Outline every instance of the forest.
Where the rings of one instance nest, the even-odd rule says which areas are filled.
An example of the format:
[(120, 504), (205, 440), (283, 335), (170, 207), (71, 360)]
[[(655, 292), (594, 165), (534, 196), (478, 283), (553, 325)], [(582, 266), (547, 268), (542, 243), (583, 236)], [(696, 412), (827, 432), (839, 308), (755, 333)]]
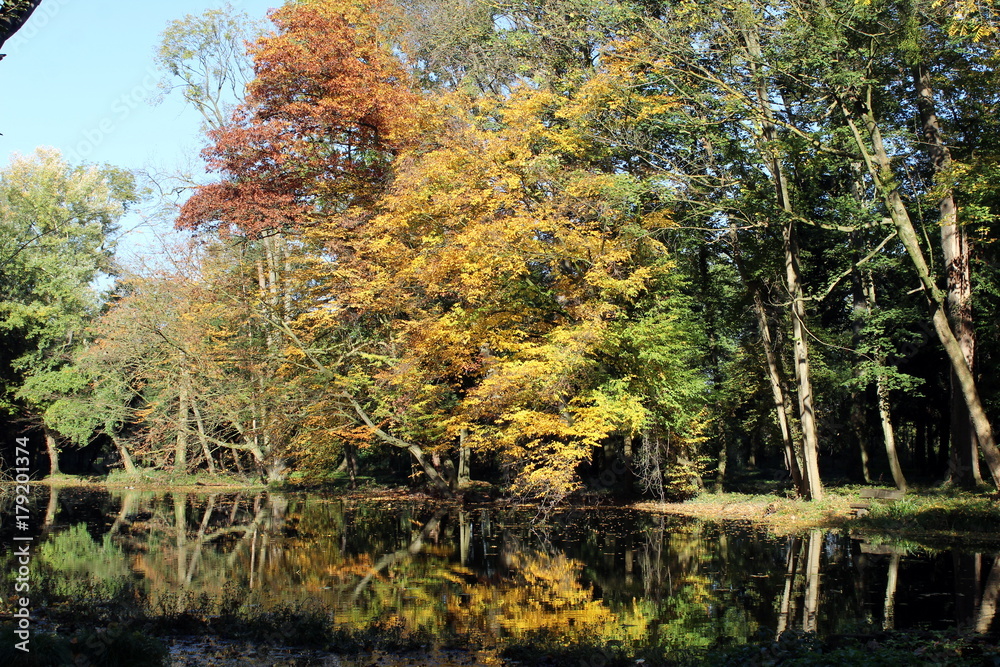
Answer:
[[(1000, 245), (1000, 77), (1000, 16), (991, 0), (289, 0), (259, 25), (230, 7), (166, 25), (157, 61), (169, 91), (202, 115), (208, 182), (158, 181), (109, 165), (70, 163), (54, 149), (14, 158), (0, 172), (0, 420), (7, 431), (39, 442), (35, 474), (166, 471), (309, 483), (393, 478), (447, 497), (483, 487), (548, 508), (584, 489), (679, 500), (750, 471), (766, 471), (807, 501), (823, 499), (824, 483), (947, 484), (970, 489), (1000, 484), (1000, 453), (993, 427), (1000, 412)], [(129, 266), (116, 257), (117, 230), (126, 211), (153, 198), (184, 237), (165, 262)], [(14, 436), (3, 443), (2, 476), (12, 477)]]

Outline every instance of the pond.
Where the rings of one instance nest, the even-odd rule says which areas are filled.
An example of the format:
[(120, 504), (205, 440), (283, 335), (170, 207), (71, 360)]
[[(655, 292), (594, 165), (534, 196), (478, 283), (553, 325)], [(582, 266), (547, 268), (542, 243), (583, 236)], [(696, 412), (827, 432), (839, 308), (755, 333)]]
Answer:
[[(466, 507), (393, 501), (349, 501), (327, 496), (256, 492), (197, 494), (36, 487), (31, 516), (35, 533), (30, 576), (34, 598), (55, 607), (66, 601), (92, 600), (95, 606), (122, 599), (142, 599), (152, 614), (174, 614), (193, 610), (208, 616), (234, 610), (312, 609), (340, 628), (357, 629), (391, 625), (432, 634), (452, 633), (498, 638), (545, 632), (568, 640), (650, 642), (668, 648), (708, 646), (720, 640), (741, 643), (786, 629), (813, 631), (825, 635), (875, 629), (952, 628), (987, 631), (993, 622), (1000, 585), (1000, 563), (994, 553), (926, 550), (861, 542), (843, 534), (814, 530), (798, 536), (776, 538), (763, 529), (737, 523), (713, 523), (613, 507), (575, 509), (536, 523), (534, 512), (485, 505)], [(5, 612), (11, 612), (14, 584), (12, 498), (3, 496), (1, 565), (5, 574)]]

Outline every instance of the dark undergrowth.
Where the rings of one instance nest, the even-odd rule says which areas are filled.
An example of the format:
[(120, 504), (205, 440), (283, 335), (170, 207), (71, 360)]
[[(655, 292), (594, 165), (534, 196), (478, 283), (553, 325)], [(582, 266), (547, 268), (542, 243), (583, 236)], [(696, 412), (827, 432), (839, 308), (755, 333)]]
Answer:
[[(723, 640), (705, 649), (659, 644), (655, 641), (572, 643), (555, 634), (540, 632), (498, 637), (410, 630), (394, 622), (376, 623), (361, 629), (338, 626), (327, 609), (307, 604), (272, 607), (268, 609), (242, 604), (234, 593), (219, 599), (186, 600), (164, 597), (151, 607), (139, 604), (139, 598), (129, 593), (114, 601), (72, 601), (46, 607), (45, 625), (55, 631), (32, 634), (30, 655), (13, 649), (13, 642), (4, 641), (0, 654), (0, 666), (73, 665), (156, 667), (167, 664), (166, 640), (173, 636), (199, 636), (263, 646), (294, 647), (344, 656), (366, 657), (376, 653), (418, 657), (432, 649), (463, 650), (471, 657), (477, 649), (491, 649), (504, 664), (528, 667), (578, 666), (582, 667), (673, 666), (717, 665), (722, 666), (854, 666), (939, 665), (1000, 667), (1000, 650), (996, 636), (926, 631), (888, 632), (874, 630), (822, 638), (812, 634), (785, 633), (776, 641), (771, 634), (749, 644), (736, 644)], [(8, 623), (1, 628), (5, 637), (12, 639), (14, 627)]]
[(167, 664), (167, 648), (163, 642), (149, 634), (145, 628), (139, 629), (127, 624), (115, 624), (97, 629), (81, 629), (71, 633), (61, 632), (40, 632), (31, 634), (28, 644), (17, 647), (23, 640), (15, 635), (14, 624), (6, 623), (0, 626), (0, 634), (5, 640), (0, 645), (0, 665), (7, 667), (58, 667), (84, 665), (96, 667), (160, 667)]

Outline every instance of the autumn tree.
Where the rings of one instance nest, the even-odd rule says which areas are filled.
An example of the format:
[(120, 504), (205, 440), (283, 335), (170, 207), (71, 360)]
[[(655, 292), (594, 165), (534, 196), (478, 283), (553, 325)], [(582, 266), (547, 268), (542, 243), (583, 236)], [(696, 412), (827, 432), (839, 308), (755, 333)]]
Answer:
[[(386, 181), (390, 158), (411, 131), (417, 99), (408, 89), (403, 67), (386, 46), (378, 3), (337, 6), (323, 2), (307, 2), (283, 7), (270, 15), (278, 33), (259, 40), (252, 50), (256, 75), (245, 103), (238, 108), (230, 125), (208, 133), (213, 143), (206, 153), (210, 167), (224, 175), (227, 180), (201, 188), (184, 206), (178, 224), (192, 228), (236, 231), (251, 237), (298, 229), (370, 203)], [(344, 259), (349, 258), (356, 235), (350, 224), (342, 224), (343, 238), (335, 242), (327, 238), (331, 252)], [(343, 396), (357, 420), (374, 428), (362, 404), (349, 393)], [(297, 346), (301, 341), (279, 311), (270, 315), (282, 324), (281, 335)], [(327, 368), (317, 356), (305, 354), (314, 371), (340, 376), (340, 370)]]
[[(397, 435), (442, 458), (442, 476), (453, 480), (466, 447), (479, 456), (495, 456), (505, 463), (515, 490), (553, 503), (580, 485), (577, 466), (610, 441), (623, 442), (649, 435), (694, 438), (699, 392), (696, 362), (683, 351), (692, 331), (685, 319), (686, 304), (671, 279), (669, 253), (646, 233), (649, 225), (665, 224), (664, 212), (644, 206), (650, 185), (628, 175), (603, 172), (606, 149), (588, 139), (585, 118), (608, 100), (613, 84), (603, 80), (567, 99), (550, 90), (522, 90), (473, 107), (463, 95), (443, 97), (424, 142), (400, 154), (393, 186), (365, 224), (367, 243), (355, 245), (351, 263), (338, 259), (321, 266), (312, 281), (328, 287), (334, 309), (309, 316), (312, 324), (347, 317), (387, 321), (389, 330), (371, 413), (392, 426)], [(316, 228), (313, 235), (339, 235), (338, 229)], [(457, 466), (443, 457), (457, 456)]]
[(104, 433), (153, 467), (171, 467), (178, 472), (200, 469), (278, 478), (284, 474), (283, 446), (294, 426), (294, 400), (285, 389), (285, 380), (280, 371), (285, 359), (276, 355), (267, 339), (268, 327), (255, 307), (261, 298), (252, 257), (247, 257), (241, 241), (183, 245), (173, 250), (173, 270), (150, 270), (125, 276), (119, 283), (117, 296), (94, 330), (95, 341), (77, 361), (90, 375), (92, 389), (89, 396), (94, 414), (103, 415)]
[(327, 2), (311, 1), (284, 6), (270, 14), (278, 33), (259, 40), (251, 50), (255, 73), (246, 101), (237, 108), (228, 126), (208, 132), (212, 145), (204, 152), (210, 169), (226, 177), (221, 181), (201, 188), (185, 205), (177, 222), (181, 227), (202, 229), (233, 228), (249, 235), (306, 225), (315, 215), (361, 205), (377, 192), (387, 175), (387, 159), (409, 131), (416, 99), (407, 87), (405, 71), (388, 49), (381, 28), (378, 3), (336, 5)]

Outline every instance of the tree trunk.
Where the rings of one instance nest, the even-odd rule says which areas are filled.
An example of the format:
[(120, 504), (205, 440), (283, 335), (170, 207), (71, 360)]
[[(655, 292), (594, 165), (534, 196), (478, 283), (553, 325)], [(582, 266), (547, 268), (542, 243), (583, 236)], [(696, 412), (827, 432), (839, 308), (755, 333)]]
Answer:
[(953, 552), (954, 580), (954, 613), (957, 628), (964, 631), (978, 625), (981, 608), (980, 603), (981, 585), (981, 554), (977, 553), (972, 554)]
[(817, 501), (822, 500), (823, 492), (819, 474), (818, 459), (818, 438), (816, 428), (808, 350), (806, 338), (804, 297), (798, 264), (798, 247), (794, 224), (789, 220), (784, 229), (785, 260), (787, 288), (792, 301), (791, 305), (795, 369), (803, 445), (807, 499)]
[[(176, 591), (185, 591), (187, 587), (185, 583), (188, 563), (187, 534), (186, 495), (173, 492), (172, 497), (174, 509), (176, 557)], [(186, 602), (184, 594), (178, 594), (176, 601), (178, 612), (182, 610)]]
[(282, 317), (284, 322), (290, 322), (293, 316), (293, 296), (291, 286), (292, 266), (289, 245), (284, 236), (277, 236), (277, 242), (280, 250), (283, 270), (282, 274), (280, 291), (283, 301)]
[(884, 377), (880, 374), (877, 380), (878, 405), (885, 446), (890, 465), (890, 469), (897, 489), (905, 492), (907, 488), (906, 481), (901, 469), (890, 412), (889, 393)]
[(357, 464), (357, 447), (348, 443), (345, 447), (345, 457), (346, 467), (349, 478), (349, 486), (352, 490), (356, 488)]
[(185, 376), (181, 381), (179, 390), (177, 428), (175, 447), (174, 470), (181, 473), (185, 472), (187, 468), (188, 426), (188, 417), (189, 407), (187, 381)]
[(58, 500), (59, 494), (59, 487), (49, 486), (49, 496), (43, 523), (43, 533), (47, 533), (54, 524), (58, 512), (59, 506)]
[[(966, 229), (958, 223), (958, 211), (952, 187), (945, 187), (938, 203), (946, 282), (946, 296), (949, 321), (970, 369), (974, 369), (975, 347), (975, 333), (972, 315), (970, 255)], [(951, 377), (951, 439), (953, 458), (951, 478), (954, 483), (967, 487), (974, 487), (982, 482), (978, 458), (978, 441), (969, 408), (962, 394), (959, 379), (953, 371)], [(929, 71), (923, 65), (918, 65), (912, 70), (924, 140), (922, 144), (931, 160), (936, 178), (945, 177), (952, 162), (950, 151), (943, 139), (936, 113), (933, 88)]]
[(980, 633), (988, 633), (996, 615), (998, 598), (1000, 598), (1000, 557), (995, 558), (990, 571), (985, 588), (983, 592), (976, 624), (976, 631)]
[[(819, 501), (823, 495), (818, 466), (818, 440), (806, 334), (804, 296), (799, 265), (799, 250), (795, 223), (789, 218), (783, 225), (783, 244), (787, 292), (791, 299), (790, 309), (792, 320), (795, 373), (803, 442), (804, 478), (807, 499)], [(774, 187), (777, 206), (783, 212), (791, 214), (793, 209), (788, 183), (780, 156), (775, 150), (777, 135), (772, 107), (773, 97), (762, 76), (756, 92), (760, 115), (759, 119), (761, 134), (759, 149), (764, 162), (769, 168)], [(763, 61), (762, 52), (756, 32), (747, 25), (742, 32), (751, 64), (751, 69), (756, 72), (756, 63)]]
[(801, 538), (795, 537), (790, 540), (786, 557), (786, 569), (784, 587), (780, 604), (776, 632), (776, 640), (788, 629), (792, 608), (792, 599), (795, 592), (794, 585), (798, 568), (797, 564)]
[[(268, 285), (267, 274), (264, 263), (264, 249), (258, 246), (255, 258), (255, 266), (259, 291), (259, 303), (266, 306), (270, 292)], [(274, 328), (268, 321), (267, 312), (262, 313), (264, 321), (263, 327), (265, 336), (265, 348), (269, 351), (275, 350), (275, 333)]]
[(50, 475), (58, 475), (60, 471), (59, 468), (59, 454), (54, 433), (46, 426), (44, 427), (44, 437), (50, 465)]
[(945, 349), (969, 410), (981, 450), (986, 460), (995, 484), (1000, 488), (1000, 451), (997, 447), (992, 428), (984, 410), (972, 372), (967, 362), (965, 354), (952, 329), (946, 311), (945, 296), (937, 286), (919, 244), (919, 240), (897, 187), (891, 187), (883, 182), (883, 176), (892, 174), (891, 163), (882, 141), (880, 130), (874, 117), (871, 104), (871, 88), (867, 87), (867, 101), (862, 106), (862, 117), (872, 145), (871, 153), (854, 121), (854, 112), (841, 102), (841, 108), (853, 133), (857, 147), (863, 154), (870, 176), (883, 197), (891, 219), (916, 271), (922, 287), (931, 305), (934, 328)]
[(362, 422), (382, 441), (398, 448), (407, 450), (427, 476), (433, 486), (439, 491), (451, 493), (452, 489), (449, 483), (427, 459), (422, 449), (418, 445), (407, 442), (384, 431), (375, 424), (367, 413), (362, 407), (351, 395), (345, 393), (340, 396), (349, 403)]
[(460, 445), (459, 450), (457, 484), (458, 489), (463, 489), (469, 486), (471, 482), (470, 463), (470, 449), (466, 444), (468, 437), (468, 428), (463, 427), (460, 432)]
[(472, 521), (468, 513), (464, 511), (459, 511), (458, 519), (459, 527), (460, 564), (465, 567), (468, 562), (471, 550), (471, 542), (473, 530), (473, 526)]
[(282, 313), (282, 300), (280, 295), (278, 258), (275, 246), (275, 237), (265, 237), (262, 241), (265, 253), (267, 272), (267, 301), (269, 308), (269, 316), (278, 318), (282, 321), (286, 321)]
[(785, 463), (797, 492), (802, 496), (806, 496), (808, 491), (805, 485), (795, 447), (786, 407), (787, 399), (784, 382), (783, 382), (767, 315), (760, 289), (755, 285), (752, 289), (755, 313), (766, 359), (767, 372), (774, 402), (776, 420), (781, 434)]
[(129, 451), (119, 438), (109, 430), (108, 433), (122, 460), (125, 469), (127, 473), (132, 474), (136, 473), (136, 467)]
[(895, 603), (897, 587), (899, 565), (901, 556), (898, 552), (894, 551), (890, 557), (883, 611), (883, 631), (889, 631), (894, 630), (895, 622)]
[(216, 471), (209, 444), (207, 439), (201, 414), (196, 401), (192, 401), (192, 407), (193, 413), (195, 417), (198, 434), (203, 454), (205, 458), (209, 473), (214, 475)]
[[(850, 419), (852, 428), (858, 443), (863, 481), (871, 484), (870, 459), (864, 401), (865, 391), (863, 387), (857, 385), (851, 392), (851, 412)], [(861, 345), (863, 327), (870, 310), (866, 285), (859, 271), (851, 271), (853, 304), (852, 309), (852, 346), (856, 349)], [(853, 259), (856, 265), (860, 259), (859, 242), (856, 235), (852, 234)], [(862, 374), (861, 364), (856, 364), (854, 370), (855, 380)], [(854, 187), (855, 197), (860, 198), (859, 188)]]
[(809, 537), (808, 550), (808, 557), (806, 563), (806, 588), (803, 613), (803, 632), (817, 632), (818, 609), (820, 597), (819, 593), (820, 573), (820, 560), (822, 548), (822, 530), (812, 530)]
[[(890, 465), (890, 469), (897, 489), (905, 492), (907, 488), (906, 480), (902, 472), (896, 445), (895, 434), (891, 418), (889, 394), (885, 373), (880, 370), (876, 379), (877, 401), (885, 448)], [(865, 275), (865, 285), (869, 316), (876, 303), (876, 295), (874, 283), (869, 273)], [(880, 367), (886, 363), (886, 357), (882, 354), (878, 360)]]

